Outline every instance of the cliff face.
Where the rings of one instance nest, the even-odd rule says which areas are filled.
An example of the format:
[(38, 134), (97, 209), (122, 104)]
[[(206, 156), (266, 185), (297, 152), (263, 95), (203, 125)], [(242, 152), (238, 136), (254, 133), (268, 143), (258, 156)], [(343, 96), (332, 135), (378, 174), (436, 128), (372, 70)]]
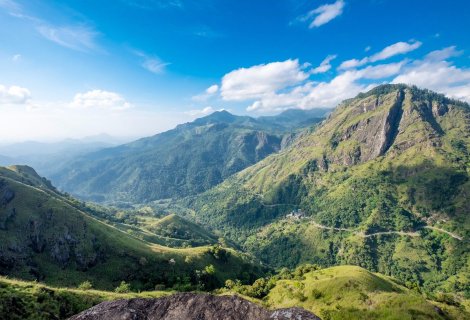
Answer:
[(185, 293), (157, 299), (142, 299), (120, 300), (109, 302), (104, 302), (70, 318), (70, 320), (110, 320), (114, 319), (125, 320), (183, 320), (266, 320), (270, 319), (275, 320), (320, 320), (317, 316), (300, 308), (281, 309), (272, 311), (263, 308), (253, 303), (236, 296), (215, 296), (207, 294), (199, 294)]

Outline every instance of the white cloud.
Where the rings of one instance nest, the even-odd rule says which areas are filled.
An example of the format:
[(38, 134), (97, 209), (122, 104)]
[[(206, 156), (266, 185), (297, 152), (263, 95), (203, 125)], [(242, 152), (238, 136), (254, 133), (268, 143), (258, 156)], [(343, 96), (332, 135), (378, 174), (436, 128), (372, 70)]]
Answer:
[(248, 68), (241, 68), (233, 71), (225, 75), (222, 80), (221, 95), (224, 100), (230, 100), (239, 101), (258, 98), (272, 92), (283, 89), (290, 86), (298, 84), (308, 78), (308, 75), (299, 64), (298, 60), (292, 60), (290, 59), (283, 62), (274, 62), (255, 66)]
[(337, 57), (337, 55), (328, 55), (321, 63), (318, 67), (314, 68), (311, 72), (313, 74), (323, 73), (329, 71), (331, 68), (331, 64), (329, 63)]
[(81, 26), (55, 26), (47, 24), (42, 24), (36, 27), (38, 31), (42, 36), (51, 41), (55, 43), (64, 47), (78, 51), (84, 52), (95, 51), (99, 50), (97, 45), (96, 40), (98, 33), (89, 27)]
[(431, 52), (425, 56), (425, 60), (430, 61), (434, 61), (445, 60), (454, 57), (460, 56), (464, 52), (462, 51), (458, 51), (455, 46), (451, 46), (440, 50), (436, 50)]
[(224, 76), (222, 81), (221, 94), (225, 100), (246, 101), (251, 101), (247, 111), (266, 112), (280, 111), (290, 108), (299, 108), (308, 109), (318, 107), (333, 107), (341, 101), (369, 87), (371, 84), (362, 84), (360, 80), (377, 80), (389, 78), (398, 74), (405, 64), (406, 60), (397, 63), (383, 64), (372, 66), (357, 70), (349, 70), (338, 75), (329, 82), (314, 82), (308, 78), (314, 75), (331, 69), (330, 62), (336, 57), (330, 54), (318, 67), (308, 70), (309, 64), (300, 65), (298, 60), (289, 60), (282, 62), (276, 62), (233, 71)]
[(142, 64), (143, 67), (149, 71), (156, 74), (162, 73), (167, 65), (169, 64), (167, 63), (165, 63), (158, 59), (154, 58), (147, 58)]
[(349, 69), (341, 72), (330, 81), (318, 82), (308, 80), (290, 88), (277, 91), (270, 91), (263, 95), (251, 100), (248, 111), (266, 113), (284, 110), (290, 108), (310, 109), (320, 107), (333, 107), (345, 99), (351, 98), (360, 92), (366, 91), (379, 84), (389, 82), (411, 84), (443, 93), (450, 97), (470, 102), (470, 69), (457, 67), (447, 59), (457, 56), (462, 53), (453, 46), (428, 53), (423, 59), (414, 61), (407, 59), (399, 62), (369, 66), (358, 69)]
[(381, 51), (380, 52), (373, 55), (368, 59), (372, 62), (374, 62), (384, 60), (396, 55), (403, 54), (413, 51), (419, 48), (422, 44), (422, 43), (418, 41), (408, 43), (406, 42), (399, 42), (389, 46), (385, 48)]
[(361, 78), (368, 79), (381, 79), (388, 78), (392, 76), (396, 75), (401, 71), (403, 66), (406, 64), (406, 60), (396, 63), (383, 64), (374, 66), (369, 66), (363, 69), (359, 70), (351, 70), (351, 72), (356, 72)]
[(354, 68), (365, 65), (365, 64), (375, 62), (382, 61), (397, 55), (404, 54), (416, 50), (423, 44), (418, 41), (408, 42), (399, 42), (386, 47), (381, 51), (371, 56), (367, 57), (360, 60), (356, 59), (347, 60), (342, 63), (341, 64), (338, 69), (343, 70)]
[(26, 104), (30, 101), (31, 97), (31, 93), (28, 89), (17, 86), (12, 86), (8, 87), (3, 85), (0, 85), (0, 103), (1, 105), (20, 104)]
[(211, 86), (206, 89), (206, 93), (209, 94), (213, 94), (217, 93), (218, 89), (219, 89), (218, 85), (215, 84)]
[(216, 84), (214, 84), (207, 88), (203, 93), (196, 95), (192, 97), (192, 100), (201, 102), (206, 101), (210, 98), (214, 96), (219, 90), (219, 86)]
[(458, 68), (446, 59), (453, 57), (461, 53), (454, 47), (450, 47), (434, 51), (426, 55), (424, 59), (415, 61), (407, 66), (402, 73), (391, 82), (398, 83), (412, 84), (421, 87), (430, 89), (447, 95), (454, 98), (470, 102), (470, 69), (466, 68)]
[(97, 108), (99, 109), (110, 110), (122, 110), (127, 109), (133, 106), (128, 102), (118, 93), (101, 90), (93, 90), (83, 93), (77, 93), (72, 102), (68, 105), (72, 108), (85, 109)]
[(0, 0), (0, 6), (6, 9), (11, 16), (30, 22), (40, 35), (41, 35), (46, 39), (64, 47), (74, 50), (83, 52), (102, 51), (99, 47), (96, 40), (99, 35), (99, 33), (89, 26), (83, 24), (73, 25), (64, 25), (60, 26), (52, 24), (40, 18), (26, 14), (21, 6), (17, 2), (10, 0)]
[(302, 21), (308, 21), (312, 20), (309, 25), (309, 28), (319, 27), (329, 22), (342, 14), (345, 4), (344, 0), (339, 0), (332, 4), (325, 4), (311, 11), (304, 16), (299, 19)]
[(156, 74), (160, 74), (164, 72), (166, 67), (170, 64), (161, 60), (159, 57), (153, 55), (149, 55), (141, 51), (137, 50), (132, 50), (133, 53), (137, 56), (141, 58), (141, 66), (147, 70), (151, 72)]
[(219, 111), (224, 109), (217, 110), (210, 106), (207, 106), (206, 108), (200, 109), (191, 110), (184, 113), (192, 117), (195, 117), (208, 115), (216, 111)]

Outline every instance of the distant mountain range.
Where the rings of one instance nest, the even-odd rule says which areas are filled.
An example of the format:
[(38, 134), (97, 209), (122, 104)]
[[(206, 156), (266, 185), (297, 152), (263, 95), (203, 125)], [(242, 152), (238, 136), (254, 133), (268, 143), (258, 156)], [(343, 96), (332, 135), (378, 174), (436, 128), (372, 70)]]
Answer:
[(118, 138), (103, 134), (93, 136), (87, 137), (80, 139), (67, 139), (56, 142), (44, 142), (30, 141), (8, 144), (0, 145), (0, 165), (6, 166), (19, 164), (33, 166), (41, 175), (48, 176), (66, 162), (71, 160), (79, 155), (118, 145), (130, 140)]
[(311, 127), (323, 119), (329, 109), (317, 110), (289, 110), (276, 116), (254, 118), (246, 116), (236, 116), (226, 111), (220, 111), (186, 124), (178, 125), (175, 129), (117, 147), (107, 148), (80, 156), (73, 160), (67, 162), (57, 171), (48, 176), (59, 188), (82, 198), (95, 201), (143, 203), (161, 199), (186, 196), (202, 192), (216, 185), (231, 175), (286, 147), (303, 128)]

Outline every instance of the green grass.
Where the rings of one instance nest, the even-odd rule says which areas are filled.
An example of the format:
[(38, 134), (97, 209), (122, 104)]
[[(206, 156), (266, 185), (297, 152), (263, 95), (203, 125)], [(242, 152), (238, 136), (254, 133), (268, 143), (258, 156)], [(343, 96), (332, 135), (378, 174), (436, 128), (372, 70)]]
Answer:
[(2, 261), (0, 268), (0, 273), (28, 280), (39, 279), (49, 284), (59, 286), (75, 286), (88, 279), (98, 288), (110, 290), (116, 287), (123, 280), (129, 282), (134, 290), (151, 290), (157, 285), (167, 287), (193, 287), (200, 286), (200, 281), (197, 277), (197, 270), (202, 270), (209, 265), (215, 265), (216, 272), (210, 286), (222, 285), (227, 278), (237, 277), (249, 281), (263, 272), (261, 267), (254, 264), (253, 259), (234, 250), (228, 250), (229, 254), (225, 260), (217, 259), (210, 251), (211, 247), (205, 246), (190, 248), (172, 248), (144, 241), (90, 216), (74, 206), (74, 201), (52, 190), (35, 183), (28, 184), (24, 176), (8, 169), (1, 169), (0, 174), (0, 190), (12, 190), (16, 197), (0, 208), (0, 217), (7, 217), (9, 213), (15, 212), (5, 223), (5, 227), (0, 232), (0, 254)]
[(279, 280), (264, 300), (267, 305), (274, 308), (299, 306), (311, 311), (324, 319), (441, 319), (464, 319), (470, 316), (465, 309), (447, 305), (439, 304), (444, 310), (445, 316), (441, 316), (435, 309), (436, 303), (428, 301), (420, 294), (408, 289), (389, 278), (379, 274), (372, 273), (362, 268), (353, 266), (340, 266), (311, 272), (305, 275), (303, 280)]
[(112, 292), (95, 290), (83, 290), (67, 288), (57, 288), (34, 282), (28, 282), (0, 277), (0, 319), (19, 320), (33, 320), (65, 319), (91, 307), (101, 302), (120, 299), (141, 298), (156, 298), (171, 294), (171, 292), (158, 291), (120, 294)]

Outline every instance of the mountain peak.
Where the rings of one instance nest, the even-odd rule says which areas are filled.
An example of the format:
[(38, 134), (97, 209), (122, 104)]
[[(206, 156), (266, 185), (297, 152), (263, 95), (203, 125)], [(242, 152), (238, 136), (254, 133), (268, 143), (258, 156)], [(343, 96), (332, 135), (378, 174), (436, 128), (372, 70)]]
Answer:
[(433, 101), (441, 103), (449, 104), (453, 104), (458, 106), (469, 107), (469, 104), (463, 101), (458, 100), (450, 98), (444, 95), (428, 89), (420, 88), (414, 85), (400, 84), (382, 84), (368, 91), (363, 93), (359, 93), (355, 98), (351, 99), (345, 100), (345, 102), (349, 102), (354, 99), (363, 99), (372, 96), (380, 96), (388, 94), (393, 92), (404, 91), (408, 91), (412, 95), (414, 100), (420, 100)]
[(225, 110), (219, 110), (221, 111), (216, 111), (211, 114), (206, 116), (200, 119), (207, 119), (219, 121), (228, 121), (230, 122), (237, 118), (238, 117)]

